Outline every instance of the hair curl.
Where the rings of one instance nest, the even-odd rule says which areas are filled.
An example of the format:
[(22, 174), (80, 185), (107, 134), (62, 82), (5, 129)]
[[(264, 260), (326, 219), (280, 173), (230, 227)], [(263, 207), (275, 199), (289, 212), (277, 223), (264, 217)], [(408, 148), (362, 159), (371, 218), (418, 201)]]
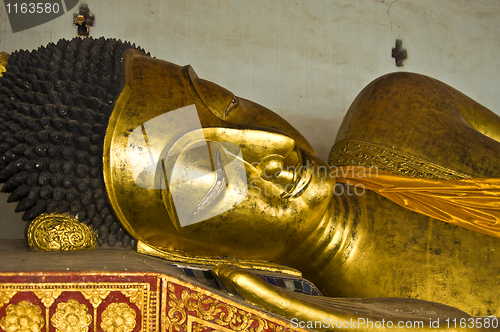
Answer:
[(134, 45), (114, 39), (76, 38), (70, 41), (64, 39), (32, 51), (17, 51), (11, 54), (6, 70), (0, 80), (0, 183), (4, 183), (2, 191), (10, 194), (7, 202), (17, 202), (16, 212), (24, 212), (22, 219), (30, 221), (43, 213), (67, 213), (77, 217), (79, 221), (91, 226), (97, 233), (99, 245), (130, 247), (134, 245), (134, 241), (124, 230), (115, 216), (107, 199), (102, 170), (103, 141), (109, 118), (115, 103), (125, 83), (124, 67), (122, 58), (125, 51), (132, 48), (142, 50)]

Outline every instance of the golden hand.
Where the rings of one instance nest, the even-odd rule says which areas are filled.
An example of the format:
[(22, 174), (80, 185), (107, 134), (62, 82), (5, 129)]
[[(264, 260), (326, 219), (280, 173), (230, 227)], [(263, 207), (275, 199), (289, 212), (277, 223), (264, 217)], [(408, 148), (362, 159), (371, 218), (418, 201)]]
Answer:
[(399, 331), (412, 331), (417, 328), (421, 331), (483, 331), (479, 329), (466, 327), (461, 329), (458, 323), (456, 328), (452, 322), (461, 320), (468, 323), (471, 317), (465, 313), (452, 307), (428, 301), (400, 298), (368, 298), (364, 299), (346, 298), (334, 298), (322, 297), (300, 294), (271, 285), (249, 271), (232, 265), (219, 265), (213, 270), (228, 289), (235, 291), (246, 300), (259, 307), (290, 319), (293, 327), (311, 328), (318, 331), (329, 331), (333, 329), (343, 331), (394, 331), (394, 327)]

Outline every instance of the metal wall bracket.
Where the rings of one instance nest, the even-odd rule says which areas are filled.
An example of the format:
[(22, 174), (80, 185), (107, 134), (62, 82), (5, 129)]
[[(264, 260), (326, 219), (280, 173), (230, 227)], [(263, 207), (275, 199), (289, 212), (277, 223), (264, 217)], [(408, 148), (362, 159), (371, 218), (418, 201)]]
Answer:
[(407, 51), (406, 49), (402, 47), (402, 40), (398, 39), (396, 41), (395, 48), (392, 48), (392, 57), (395, 58), (396, 64), (396, 66), (400, 67), (403, 66), (403, 61), (407, 59)]
[(74, 14), (74, 24), (77, 28), (78, 37), (79, 36), (84, 37), (88, 37), (90, 32), (90, 27), (94, 25), (95, 16), (91, 13), (86, 4), (84, 4), (80, 6), (78, 14)]

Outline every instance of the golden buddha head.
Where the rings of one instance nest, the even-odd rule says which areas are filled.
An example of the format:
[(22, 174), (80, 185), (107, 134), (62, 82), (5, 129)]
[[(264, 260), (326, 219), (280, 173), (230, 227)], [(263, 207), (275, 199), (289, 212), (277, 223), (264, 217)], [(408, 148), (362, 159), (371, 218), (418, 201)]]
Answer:
[(154, 246), (196, 254), (221, 255), (231, 256), (235, 251), (246, 258), (274, 259), (296, 245), (297, 241), (313, 231), (325, 213), (333, 191), (334, 180), (328, 178), (328, 165), (318, 157), (302, 135), (283, 119), (268, 109), (250, 101), (237, 97), (222, 87), (199, 78), (190, 66), (182, 67), (163, 61), (154, 59), (138, 51), (126, 51), (125, 61), (126, 83), (111, 116), (104, 144), (104, 177), (111, 205), (124, 226), (135, 238)]
[(328, 205), (333, 179), (327, 179), (328, 167), (316, 154), (304, 137), (282, 118), (264, 107), (235, 96), (226, 89), (198, 77), (190, 66), (182, 67), (150, 57), (130, 44), (110, 39), (76, 39), (69, 41), (63, 40), (31, 52), (21, 51), (10, 55), (2, 78), (0, 125), (4, 133), (0, 139), (0, 182), (5, 182), (2, 191), (10, 193), (9, 202), (18, 202), (17, 212), (25, 211), (22, 219), (30, 221), (43, 213), (67, 213), (96, 230), (99, 244), (129, 247), (134, 242), (126, 233), (137, 239), (158, 247), (181, 250), (195, 254), (228, 255), (235, 253), (251, 258), (273, 259), (312, 231)]

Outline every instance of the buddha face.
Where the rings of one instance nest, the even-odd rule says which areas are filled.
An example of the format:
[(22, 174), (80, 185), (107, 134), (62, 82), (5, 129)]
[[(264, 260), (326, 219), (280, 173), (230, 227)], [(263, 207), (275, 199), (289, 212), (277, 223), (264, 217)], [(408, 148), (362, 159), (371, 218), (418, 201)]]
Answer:
[(218, 85), (198, 78), (190, 66), (182, 67), (148, 57), (136, 51), (131, 51), (126, 58), (127, 83), (113, 111), (105, 142), (105, 179), (112, 205), (125, 228), (136, 238), (155, 246), (184, 251), (190, 254), (221, 255), (270, 260), (281, 256), (314, 231), (324, 215), (333, 192), (334, 179), (328, 178), (329, 166), (317, 157), (310, 145), (291, 125), (271, 111), (253, 102), (237, 97)]

